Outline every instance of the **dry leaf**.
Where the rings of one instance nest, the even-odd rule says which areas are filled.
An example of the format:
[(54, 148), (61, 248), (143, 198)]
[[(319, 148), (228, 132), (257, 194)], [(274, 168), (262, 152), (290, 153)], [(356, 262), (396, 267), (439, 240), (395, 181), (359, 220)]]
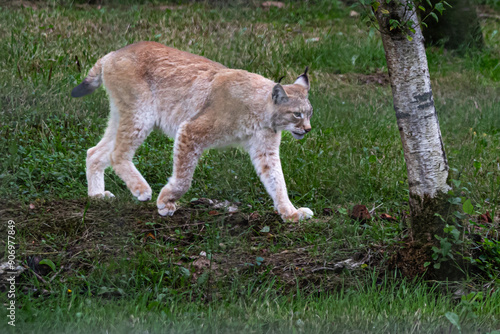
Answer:
[(490, 214), (489, 211), (486, 211), (486, 213), (479, 216), (478, 221), (481, 223), (492, 223), (492, 219)]
[(379, 218), (382, 220), (393, 221), (397, 221), (397, 219), (385, 213), (381, 213), (383, 214), (380, 214)]
[(355, 205), (352, 210), (350, 214), (350, 218), (357, 220), (361, 222), (365, 222), (371, 219), (371, 216), (366, 206), (362, 205)]
[(256, 211), (252, 213), (249, 216), (249, 220), (256, 220), (260, 218), (261, 217), (259, 213)]

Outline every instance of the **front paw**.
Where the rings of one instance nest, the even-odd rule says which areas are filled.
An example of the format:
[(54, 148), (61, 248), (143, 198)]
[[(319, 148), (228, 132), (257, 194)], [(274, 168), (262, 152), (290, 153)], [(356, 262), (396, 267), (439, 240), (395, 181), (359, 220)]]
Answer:
[(176, 210), (176, 206), (174, 202), (170, 202), (170, 201), (165, 202), (158, 200), (157, 205), (159, 214), (162, 216), (172, 216)]
[(290, 215), (284, 216), (282, 216), (285, 221), (288, 221), (297, 222), (309, 219), (314, 215), (313, 211), (308, 208), (299, 208), (294, 212)]
[(296, 213), (297, 217), (298, 217), (298, 221), (307, 220), (313, 217), (314, 214), (312, 210), (308, 208), (299, 208)]

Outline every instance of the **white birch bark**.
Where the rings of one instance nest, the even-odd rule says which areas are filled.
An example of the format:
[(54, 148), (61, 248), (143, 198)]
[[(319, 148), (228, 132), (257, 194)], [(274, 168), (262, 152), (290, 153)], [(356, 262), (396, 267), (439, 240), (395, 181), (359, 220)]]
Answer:
[[(392, 88), (395, 112), (403, 146), (407, 170), (410, 193), (410, 205), (412, 216), (419, 215), (424, 209), (424, 200), (433, 199), (441, 193), (446, 193), (450, 188), (447, 183), (448, 172), (449, 168), (442, 141), (439, 125), (432, 94), (430, 78), (422, 34), (415, 11), (408, 11), (406, 7), (408, 0), (396, 1), (387, 4), (384, 0), (376, 12), (376, 16), (380, 27)], [(403, 22), (410, 20), (414, 22), (413, 27), (416, 32), (407, 34), (397, 29), (389, 30), (389, 18), (399, 20)], [(382, 9), (388, 10), (391, 15), (383, 15)], [(406, 36), (412, 37), (411, 42)]]

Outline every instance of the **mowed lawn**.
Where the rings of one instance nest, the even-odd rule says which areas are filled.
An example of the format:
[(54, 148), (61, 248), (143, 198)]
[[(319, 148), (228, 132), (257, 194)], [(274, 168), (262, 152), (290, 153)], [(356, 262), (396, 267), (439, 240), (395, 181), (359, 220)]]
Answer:
[[(8, 219), (16, 221), (17, 259), (27, 267), (16, 284), (16, 327), (8, 326), (5, 307), (0, 309), (0, 332), (55, 333), (186, 333), (311, 333), (324, 332), (425, 333), (492, 332), (500, 329), (499, 265), (492, 262), (481, 271), (471, 270), (468, 281), (441, 283), (403, 277), (405, 263), (394, 254), (408, 243), (408, 181), (379, 31), (365, 24), (347, 5), (336, 1), (290, 2), (283, 8), (265, 8), (258, 4), (177, 3), (93, 5), (53, 1), (0, 3), (0, 206), (2, 250), (6, 248)], [(86, 150), (98, 144), (106, 126), (109, 105), (103, 88), (81, 99), (70, 98), (71, 89), (81, 82), (98, 58), (128, 44), (147, 39), (210, 58), (229, 67), (243, 69), (277, 80), (284, 75), (283, 84), (291, 83), (309, 66), (311, 86), (310, 99), (313, 106), (312, 130), (301, 142), (284, 132), (280, 155), (292, 203), (310, 208), (316, 213), (312, 221), (294, 224), (281, 222), (245, 151), (236, 148), (206, 151), (197, 167), (191, 189), (180, 201), (180, 210), (172, 218), (159, 218), (153, 201), (144, 204), (135, 200), (124, 184), (109, 168), (106, 174), (106, 188), (117, 196), (113, 201), (88, 201), (85, 173)], [(500, 50), (498, 8), (484, 5), (478, 9), (486, 15), (481, 20), (486, 49), (457, 54), (435, 46), (427, 50), (433, 92), (450, 169), (450, 183), (457, 198), (456, 212), (467, 199), (475, 206), (471, 221), (488, 211), (493, 219), (491, 225), (471, 226), (464, 219), (463, 232), (498, 237), (500, 182)], [(137, 152), (134, 163), (152, 187), (154, 200), (172, 173), (172, 140), (154, 131)], [(348, 216), (354, 204), (366, 205), (374, 218), (359, 223)], [(228, 213), (228, 203), (238, 208), (235, 214)], [(5, 293), (0, 295), (2, 303), (10, 302)], [(395, 219), (378, 219), (383, 212)]]

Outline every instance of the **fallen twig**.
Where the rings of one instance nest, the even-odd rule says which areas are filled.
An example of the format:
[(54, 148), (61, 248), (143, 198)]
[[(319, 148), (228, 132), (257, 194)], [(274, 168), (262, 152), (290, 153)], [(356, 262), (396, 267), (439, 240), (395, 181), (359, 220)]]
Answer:
[(27, 268), (29, 268), (33, 273), (39, 280), (40, 281), (44, 284), (47, 285), (49, 284), (44, 278), (37, 273), (30, 267), (25, 265), (24, 267)]
[(335, 267), (320, 267), (318, 268), (312, 269), (311, 272), (314, 272), (312, 273), (319, 271), (338, 271), (339, 269), (339, 267), (333, 268)]
[(55, 273), (53, 277), (49, 280), (49, 283), (51, 283), (55, 278), (64, 268), (64, 266), (61, 266), (61, 267), (58, 272)]

